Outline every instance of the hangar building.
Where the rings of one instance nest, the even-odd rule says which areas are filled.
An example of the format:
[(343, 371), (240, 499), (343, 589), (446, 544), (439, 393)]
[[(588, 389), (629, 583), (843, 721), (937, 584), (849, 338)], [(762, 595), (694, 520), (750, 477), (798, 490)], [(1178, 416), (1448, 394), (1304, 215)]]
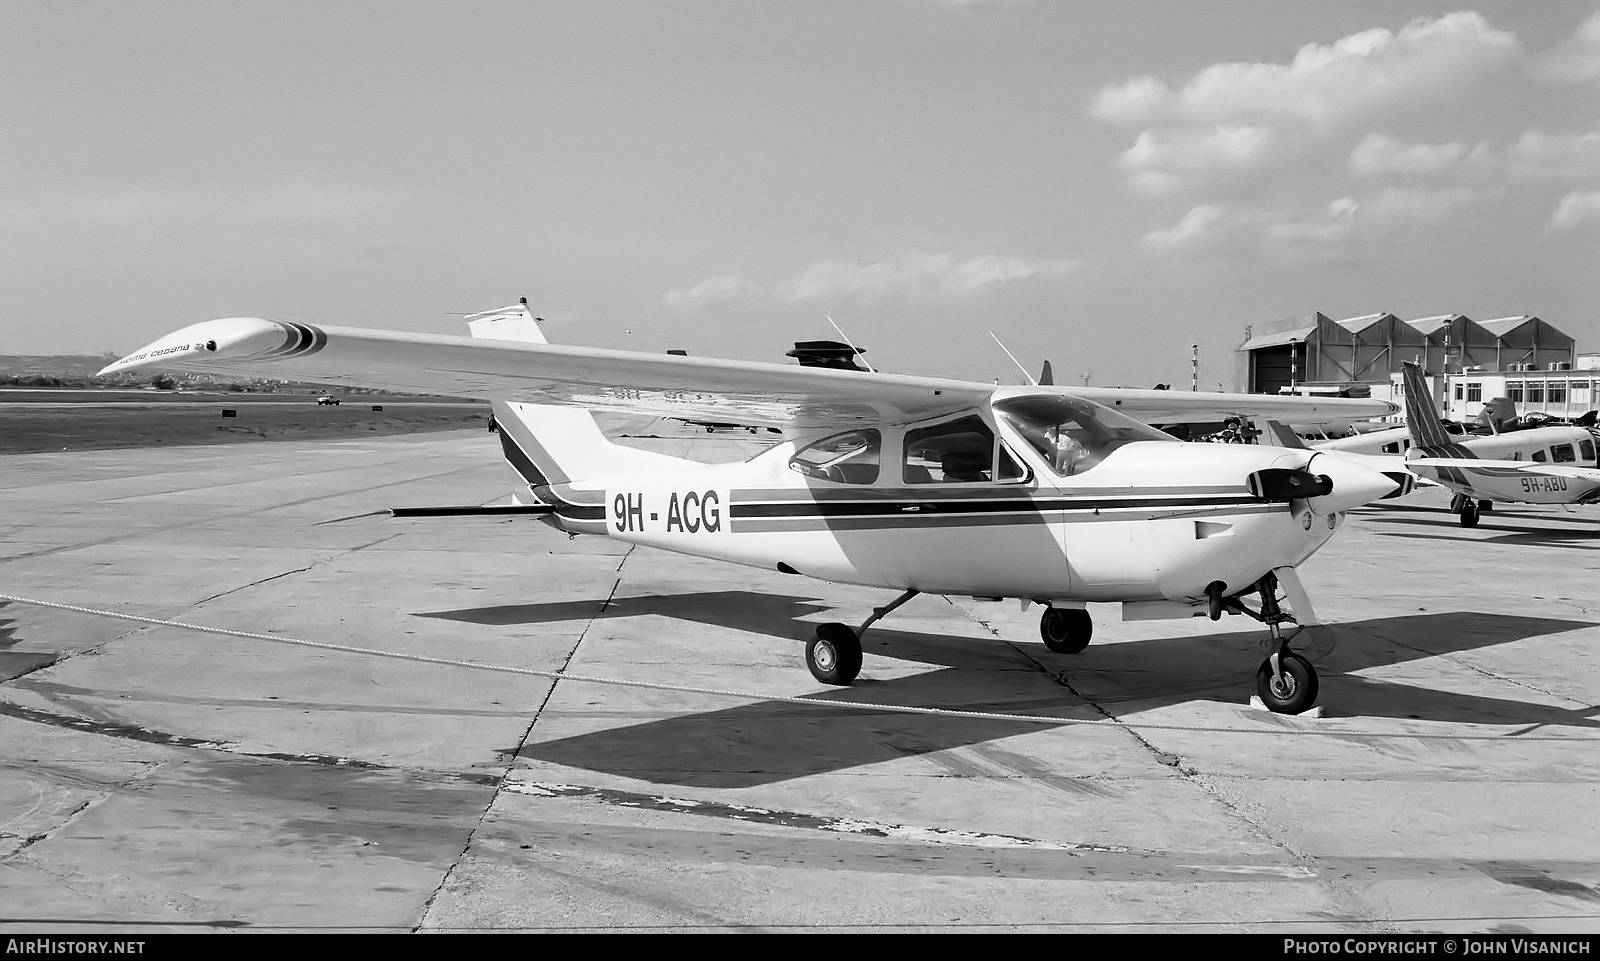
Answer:
[(1519, 410), (1540, 410), (1559, 415), (1582, 413), (1600, 402), (1600, 369), (1590, 369), (1591, 354), (1580, 365), (1574, 338), (1538, 317), (1525, 315), (1477, 322), (1459, 313), (1404, 320), (1389, 312), (1335, 320), (1319, 312), (1247, 328), (1245, 342), (1238, 348), (1245, 362), (1245, 390), (1256, 393), (1306, 393), (1399, 399), (1401, 362), (1420, 363), (1447, 417), (1465, 420), (1474, 418), (1485, 400), (1506, 395), (1518, 403)]

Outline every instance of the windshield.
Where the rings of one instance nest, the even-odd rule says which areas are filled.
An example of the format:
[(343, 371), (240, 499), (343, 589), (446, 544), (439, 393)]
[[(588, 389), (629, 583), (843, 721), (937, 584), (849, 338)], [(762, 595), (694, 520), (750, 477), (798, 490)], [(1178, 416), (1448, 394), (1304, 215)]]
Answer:
[(1104, 406), (1062, 395), (1033, 395), (997, 400), (994, 405), (995, 414), (1011, 425), (1058, 475), (1069, 476), (1090, 469), (1116, 449), (1126, 444), (1143, 441), (1176, 442), (1170, 435)]

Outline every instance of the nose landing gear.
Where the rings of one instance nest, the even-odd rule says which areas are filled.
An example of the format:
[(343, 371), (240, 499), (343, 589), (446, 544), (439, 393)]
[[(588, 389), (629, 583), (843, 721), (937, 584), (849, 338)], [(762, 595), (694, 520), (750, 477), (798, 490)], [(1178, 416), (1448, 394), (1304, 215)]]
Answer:
[(1319, 687), (1317, 673), (1309, 661), (1289, 649), (1288, 640), (1282, 635), (1281, 623), (1295, 619), (1282, 611), (1277, 599), (1278, 577), (1270, 571), (1254, 585), (1261, 598), (1260, 612), (1255, 611), (1243, 605), (1237, 596), (1222, 598), (1219, 591), (1209, 591), (1214, 610), (1226, 609), (1245, 614), (1265, 624), (1270, 632), (1272, 651), (1256, 671), (1257, 694), (1264, 705), (1275, 713), (1300, 714), (1314, 706)]

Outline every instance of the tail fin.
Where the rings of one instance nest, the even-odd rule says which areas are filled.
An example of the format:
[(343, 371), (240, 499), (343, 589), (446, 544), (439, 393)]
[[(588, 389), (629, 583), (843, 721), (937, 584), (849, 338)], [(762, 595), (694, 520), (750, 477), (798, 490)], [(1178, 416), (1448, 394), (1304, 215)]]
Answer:
[[(603, 435), (590, 411), (581, 408), (514, 402), (494, 401), (492, 407), (506, 460), (530, 488), (544, 488), (622, 472), (679, 468), (691, 463), (683, 459), (613, 444)], [(523, 298), (517, 305), (468, 316), (467, 322), (473, 338), (539, 343), (548, 343)]]
[(1497, 397), (1486, 402), (1479, 415), (1479, 423), (1489, 428), (1493, 433), (1497, 434), (1514, 427), (1518, 420), (1514, 402), (1505, 397)]
[(1276, 421), (1266, 420), (1267, 433), (1273, 438), (1274, 443), (1270, 445), (1291, 449), (1305, 450), (1309, 449), (1302, 439), (1287, 426)]
[(1403, 362), (1403, 381), (1407, 424), (1413, 447), (1422, 449), (1427, 456), (1456, 457), (1461, 456), (1457, 445), (1452, 442), (1429, 396), (1420, 366), (1410, 362)]

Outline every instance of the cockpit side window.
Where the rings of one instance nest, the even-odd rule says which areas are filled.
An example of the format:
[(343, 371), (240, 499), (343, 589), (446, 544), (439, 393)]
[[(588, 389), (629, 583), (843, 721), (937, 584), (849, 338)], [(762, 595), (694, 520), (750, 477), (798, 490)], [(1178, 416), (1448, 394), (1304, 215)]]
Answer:
[(1043, 394), (1011, 398), (995, 402), (994, 410), (1028, 442), (1056, 475), (1069, 476), (1089, 470), (1118, 448), (1129, 443), (1144, 441), (1177, 442), (1169, 435), (1103, 406), (1061, 395)]
[(843, 484), (871, 485), (877, 481), (880, 470), (882, 445), (880, 432), (875, 429), (864, 429), (829, 436), (806, 446), (791, 457), (789, 464), (791, 469), (808, 476)]
[(960, 483), (986, 483), (991, 481), (994, 449), (994, 435), (988, 425), (978, 416), (971, 415), (951, 421), (907, 431), (904, 444), (903, 481), (907, 484)]

